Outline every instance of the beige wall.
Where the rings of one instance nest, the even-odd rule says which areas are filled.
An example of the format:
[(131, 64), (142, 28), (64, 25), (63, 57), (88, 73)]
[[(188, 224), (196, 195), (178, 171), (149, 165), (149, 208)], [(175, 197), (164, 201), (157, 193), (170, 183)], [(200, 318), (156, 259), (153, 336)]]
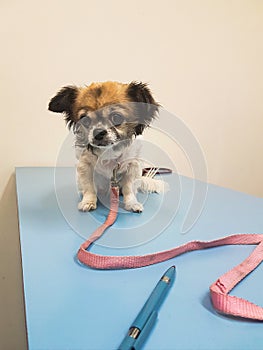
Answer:
[[(263, 2), (259, 0), (229, 0), (155, 1), (150, 0), (120, 1), (27, 1), (4, 2), (1, 11), (1, 123), (2, 133), (1, 142), (0, 195), (4, 189), (15, 166), (54, 165), (59, 148), (67, 132), (60, 118), (46, 110), (49, 98), (64, 84), (86, 84), (93, 81), (116, 80), (122, 81), (141, 80), (149, 83), (156, 97), (167, 110), (181, 118), (199, 141), (206, 157), (210, 182), (263, 197), (263, 166), (260, 155), (263, 148), (262, 128), (263, 124)], [(175, 162), (180, 172), (188, 174), (179, 156)]]
[[(48, 112), (46, 108), (49, 99), (61, 86), (69, 84), (86, 84), (93, 81), (115, 80), (122, 81), (141, 80), (149, 83), (156, 97), (167, 110), (181, 118), (198, 140), (205, 154), (210, 182), (263, 197), (263, 164), (262, 160), (263, 140), (262, 136), (263, 120), (263, 0), (172, 0), (156, 1), (152, 0), (54, 1), (13, 0), (1, 2), (0, 20), (1, 36), (1, 138), (0, 157), (1, 237), (1, 248), (17, 242), (15, 202), (14, 180), (11, 176), (15, 166), (55, 165), (58, 151), (67, 133), (60, 118)], [(21, 284), (19, 261), (16, 255), (1, 264), (0, 295), (5, 305), (5, 326), (0, 327), (6, 334), (2, 339), (5, 343), (4, 349), (20, 349), (23, 330), (22, 317), (15, 317), (15, 310), (21, 310), (21, 294), (16, 294)], [(183, 155), (176, 151), (176, 167), (182, 174), (191, 175)], [(9, 303), (14, 313), (7, 312)], [(18, 335), (12, 337), (12, 332)]]

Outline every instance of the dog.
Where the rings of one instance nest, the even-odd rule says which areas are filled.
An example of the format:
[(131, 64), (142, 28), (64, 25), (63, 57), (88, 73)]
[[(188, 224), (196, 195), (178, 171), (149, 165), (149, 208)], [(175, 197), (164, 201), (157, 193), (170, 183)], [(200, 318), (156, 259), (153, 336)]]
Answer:
[(113, 172), (115, 172), (115, 179), (120, 187), (123, 197), (123, 203), (126, 210), (139, 213), (143, 212), (143, 206), (136, 198), (137, 191), (159, 193), (163, 191), (164, 185), (162, 181), (142, 176), (142, 163), (140, 159), (141, 146), (139, 140), (144, 131), (158, 115), (160, 105), (155, 101), (147, 84), (140, 82), (123, 83), (109, 81), (100, 83), (93, 83), (86, 87), (69, 86), (63, 87), (49, 102), (48, 109), (53, 112), (63, 113), (68, 127), (73, 130), (75, 137), (75, 143), (76, 155), (78, 160), (77, 169), (78, 187), (82, 194), (82, 199), (78, 205), (78, 210), (87, 211), (95, 210), (97, 206), (97, 199), (99, 191), (108, 188)]

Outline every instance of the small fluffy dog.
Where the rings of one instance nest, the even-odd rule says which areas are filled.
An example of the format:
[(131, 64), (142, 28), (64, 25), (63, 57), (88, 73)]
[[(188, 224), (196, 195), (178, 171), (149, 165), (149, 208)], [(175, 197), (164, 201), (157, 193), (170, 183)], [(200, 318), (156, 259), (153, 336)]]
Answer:
[(77, 172), (78, 176), (78, 185), (83, 196), (78, 206), (79, 210), (88, 211), (96, 209), (98, 190), (108, 188), (114, 169), (117, 170), (117, 180), (123, 195), (124, 209), (138, 213), (143, 211), (143, 206), (136, 198), (137, 189), (143, 192), (161, 192), (163, 188), (163, 181), (143, 177), (140, 156), (140, 146), (138, 142), (138, 136), (142, 134), (145, 128), (149, 126), (157, 114), (159, 105), (154, 99), (147, 85), (140, 82), (133, 82), (126, 84), (115, 82), (104, 82), (102, 83), (93, 83), (89, 86), (81, 87), (71, 86), (63, 87), (51, 100), (48, 107), (50, 111), (64, 114), (68, 126), (73, 129), (75, 136), (76, 153), (78, 160)]

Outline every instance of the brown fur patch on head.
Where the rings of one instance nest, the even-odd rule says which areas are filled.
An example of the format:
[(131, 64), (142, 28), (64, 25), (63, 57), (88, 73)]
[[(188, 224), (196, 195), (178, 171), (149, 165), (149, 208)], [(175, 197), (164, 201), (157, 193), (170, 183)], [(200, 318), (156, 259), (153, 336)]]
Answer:
[(97, 110), (109, 105), (128, 102), (129, 100), (127, 93), (128, 84), (124, 84), (116, 82), (105, 82), (103, 83), (93, 83), (88, 86), (83, 88), (79, 88), (79, 89), (74, 105), (74, 110), (76, 114), (80, 109), (84, 109), (88, 110), (93, 111)]
[(49, 104), (49, 110), (59, 113), (64, 113), (66, 121), (69, 127), (74, 126), (77, 121), (87, 112), (93, 112), (102, 109), (111, 105), (126, 105), (128, 109), (132, 112), (132, 120), (137, 122), (136, 131), (134, 132), (138, 135), (142, 133), (145, 127), (149, 126), (151, 122), (155, 117), (158, 110), (159, 105), (154, 99), (147, 85), (140, 82), (131, 82), (130, 84), (126, 84), (117, 82), (108, 81), (104, 82), (92, 83), (91, 85), (83, 87), (67, 86), (61, 89), (51, 100)]

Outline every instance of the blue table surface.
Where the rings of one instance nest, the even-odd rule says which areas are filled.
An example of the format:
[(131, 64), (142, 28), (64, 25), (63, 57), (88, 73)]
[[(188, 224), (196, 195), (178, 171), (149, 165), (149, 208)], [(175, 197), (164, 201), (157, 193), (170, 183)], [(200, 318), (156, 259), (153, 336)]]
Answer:
[[(212, 307), (209, 295), (209, 286), (221, 275), (245, 259), (255, 246), (226, 246), (188, 253), (159, 264), (137, 269), (108, 271), (102, 270), (94, 270), (78, 264), (75, 257), (80, 245), (105, 218), (108, 209), (101, 205), (93, 213), (82, 213), (77, 210), (78, 194), (75, 182), (75, 170), (71, 168), (16, 168), (16, 176), (26, 315), (29, 349), (34, 350), (88, 350), (116, 349), (127, 331), (130, 325), (164, 271), (172, 265), (176, 265), (177, 275), (175, 282), (159, 312), (158, 320), (144, 348), (160, 350), (177, 349), (263, 349), (263, 322), (256, 322), (228, 317), (217, 313)], [(140, 255), (171, 248), (195, 239), (206, 240), (213, 239), (236, 233), (263, 233), (263, 199), (209, 184), (203, 211), (189, 231), (182, 233), (182, 226), (191, 202), (193, 180), (173, 174), (164, 178), (170, 185), (170, 191), (163, 195), (140, 195), (140, 199), (144, 202), (145, 211), (141, 214), (127, 213), (121, 210), (117, 221), (92, 248), (93, 253), (108, 255)], [(263, 306), (262, 282), (263, 278), (263, 266), (260, 266), (234, 289), (230, 294), (242, 297)]]

